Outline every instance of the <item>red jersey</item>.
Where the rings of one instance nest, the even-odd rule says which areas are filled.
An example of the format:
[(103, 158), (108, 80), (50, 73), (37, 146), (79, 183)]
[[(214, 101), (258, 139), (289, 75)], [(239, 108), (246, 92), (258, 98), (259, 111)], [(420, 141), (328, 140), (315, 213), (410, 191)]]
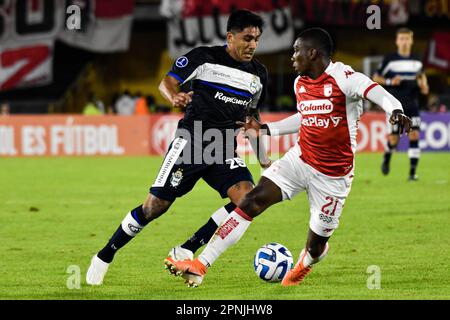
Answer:
[(363, 99), (372, 88), (378, 85), (363, 74), (355, 71), (349, 66), (339, 62), (331, 62), (322, 75), (315, 80), (305, 76), (300, 76), (296, 78), (294, 86), (297, 102), (297, 109), (302, 118), (299, 133), (298, 143), (300, 147), (302, 160), (324, 174), (336, 177), (346, 175), (354, 168), (354, 155), (356, 151), (356, 138), (358, 122), (363, 111)]

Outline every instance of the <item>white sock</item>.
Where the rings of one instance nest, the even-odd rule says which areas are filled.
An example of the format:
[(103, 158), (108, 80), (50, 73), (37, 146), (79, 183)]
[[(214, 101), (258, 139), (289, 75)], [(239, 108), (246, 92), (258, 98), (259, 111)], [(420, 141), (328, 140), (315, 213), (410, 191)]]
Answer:
[[(306, 249), (304, 249), (303, 254), (305, 254), (305, 256), (303, 262), (304, 267), (312, 266), (314, 264), (319, 262), (326, 257), (328, 253), (329, 247), (328, 243), (326, 243), (324, 250), (321, 255), (317, 258), (313, 258), (310, 254)], [(306, 251), (306, 255), (305, 253)]]
[(223, 222), (228, 215), (228, 213), (225, 207), (221, 207), (221, 208), (214, 212), (212, 216), (211, 217), (218, 226)]
[(243, 211), (238, 208), (232, 211), (219, 227), (203, 251), (198, 258), (205, 266), (210, 267), (221, 254), (226, 251), (226, 249), (239, 241), (249, 226), (252, 220), (252, 218), (246, 215)]

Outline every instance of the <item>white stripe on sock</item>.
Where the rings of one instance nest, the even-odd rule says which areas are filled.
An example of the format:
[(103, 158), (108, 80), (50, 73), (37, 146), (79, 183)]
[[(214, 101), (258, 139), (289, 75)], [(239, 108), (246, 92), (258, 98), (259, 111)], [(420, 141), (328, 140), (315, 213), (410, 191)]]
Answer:
[(131, 212), (129, 212), (123, 220), (121, 224), (123, 231), (129, 235), (129, 236), (134, 237), (145, 227), (141, 225), (132, 217)]
[(420, 148), (409, 148), (408, 151), (408, 157), (411, 158), (420, 158), (421, 151)]

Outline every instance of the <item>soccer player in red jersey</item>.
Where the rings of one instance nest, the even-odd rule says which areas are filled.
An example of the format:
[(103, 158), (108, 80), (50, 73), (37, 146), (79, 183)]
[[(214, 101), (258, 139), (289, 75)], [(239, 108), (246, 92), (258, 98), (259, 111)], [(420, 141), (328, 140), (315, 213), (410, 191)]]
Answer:
[(192, 275), (192, 286), (198, 286), (209, 268), (222, 253), (241, 238), (253, 219), (273, 204), (292, 198), (301, 191), (306, 191), (310, 205), (310, 220), (308, 237), (305, 248), (301, 252), (295, 267), (286, 274), (282, 281), (283, 286), (298, 285), (310, 271), (313, 265), (323, 259), (328, 254), (328, 241), (333, 232), (338, 226), (344, 203), (349, 193), (354, 174), (354, 157), (356, 149), (356, 138), (358, 123), (363, 110), (362, 99), (367, 99), (381, 106), (390, 117), (391, 123), (400, 126), (401, 132), (410, 130), (411, 120), (404, 115), (401, 103), (379, 85), (363, 74), (340, 62), (331, 62), (333, 44), (330, 35), (322, 28), (311, 28), (301, 33), (294, 43), (293, 66), (299, 76), (295, 79), (294, 88), (297, 100), (297, 113), (281, 121), (263, 124), (252, 118), (245, 123), (239, 123), (249, 136), (262, 135), (264, 130), (271, 135), (279, 135), (299, 132), (298, 143), (282, 157), (265, 170), (257, 186), (247, 194), (241, 203), (221, 224), (203, 252), (194, 260), (175, 261), (170, 258), (165, 260), (166, 265), (175, 273)]

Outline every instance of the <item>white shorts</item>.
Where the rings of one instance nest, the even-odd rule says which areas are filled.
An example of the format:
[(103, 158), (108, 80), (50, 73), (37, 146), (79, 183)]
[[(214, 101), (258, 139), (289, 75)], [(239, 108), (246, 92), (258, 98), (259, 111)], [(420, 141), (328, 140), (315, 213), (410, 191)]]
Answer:
[(300, 157), (301, 153), (300, 148), (297, 144), (289, 150), (282, 158), (276, 161), (267, 169), (263, 172), (263, 176), (269, 179), (277, 185), (282, 191), (283, 200), (291, 199), (300, 192), (305, 190), (307, 194), (310, 206), (310, 229), (315, 233), (324, 237), (330, 237), (339, 224), (339, 219), (346, 199), (350, 191), (353, 177), (353, 170), (345, 176), (339, 177), (331, 177), (323, 174), (304, 162)]

